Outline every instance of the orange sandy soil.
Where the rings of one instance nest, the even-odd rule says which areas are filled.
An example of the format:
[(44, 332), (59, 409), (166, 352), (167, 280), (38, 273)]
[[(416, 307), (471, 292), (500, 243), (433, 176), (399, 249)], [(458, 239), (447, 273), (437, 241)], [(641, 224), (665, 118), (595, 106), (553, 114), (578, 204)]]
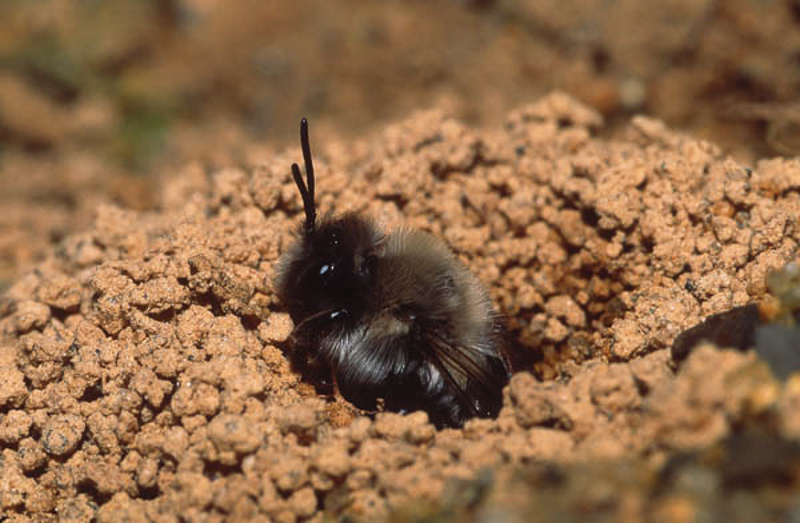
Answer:
[[(800, 511), (800, 378), (777, 381), (755, 354), (700, 347), (678, 366), (667, 352), (676, 335), (711, 314), (766, 297), (765, 275), (800, 255), (800, 138), (800, 5), (796, 0), (552, 1), (459, 0), (265, 2), (260, 0), (0, 0), (0, 493), (0, 521), (258, 521), (315, 521), (334, 518), (452, 521), (719, 520), (781, 520)], [(445, 239), (484, 282), (508, 321), (516, 370), (498, 420), (472, 420), (463, 429), (435, 431), (422, 414), (365, 416), (340, 399), (321, 397), (288, 368), (290, 321), (271, 290), (275, 261), (291, 239), (302, 210), (288, 167), (300, 158), (296, 128), (300, 114), (311, 118), (321, 212), (362, 210), (386, 224), (419, 226)]]
[(12, 282), (0, 304), (0, 444), (0, 508), (8, 521), (178, 521), (318, 521), (332, 517), (504, 521), (609, 519), (687, 521), (693, 518), (762, 520), (796, 511), (800, 464), (800, 374), (779, 383), (755, 354), (701, 346), (677, 369), (667, 351), (675, 335), (708, 315), (765, 297), (765, 274), (799, 257), (800, 159), (760, 160), (750, 168), (723, 154), (717, 146), (676, 132), (652, 118), (634, 117), (616, 139), (598, 138), (604, 127), (599, 113), (558, 92), (509, 113), (502, 129), (473, 127), (435, 111), (419, 112), (365, 140), (340, 140), (312, 131), (318, 168), (317, 198), (322, 212), (364, 211), (388, 226), (413, 225), (443, 237), (488, 287), (496, 304), (507, 315), (517, 365), (498, 420), (470, 420), (463, 429), (435, 430), (424, 413), (363, 415), (338, 398), (321, 397), (290, 370), (285, 354), (292, 325), (272, 290), (275, 262), (288, 243), (302, 212), (288, 166), (301, 156), (297, 146), (276, 154), (243, 142), (245, 163), (209, 172), (191, 163), (165, 179), (157, 195), (159, 211), (133, 211), (106, 204), (84, 232), (67, 235), (41, 264)]
[(40, 0), (2, 0), (0, 6), (0, 286), (4, 287), (45, 257), (53, 243), (90, 225), (99, 201), (137, 209), (154, 209), (160, 191), (155, 174), (169, 176), (192, 161), (210, 170), (248, 164), (246, 143), (257, 142), (272, 149), (295, 144), (298, 117), (308, 115), (320, 137), (359, 138), (424, 108), (438, 107), (478, 128), (499, 125), (508, 111), (559, 88), (602, 112), (606, 123), (600, 130), (607, 137), (622, 131), (633, 114), (644, 113), (660, 118), (672, 127), (712, 141), (748, 165), (765, 156), (800, 154), (800, 7), (796, 0), (671, 0), (667, 2), (568, 0), (409, 0), (405, 2), (216, 0)]

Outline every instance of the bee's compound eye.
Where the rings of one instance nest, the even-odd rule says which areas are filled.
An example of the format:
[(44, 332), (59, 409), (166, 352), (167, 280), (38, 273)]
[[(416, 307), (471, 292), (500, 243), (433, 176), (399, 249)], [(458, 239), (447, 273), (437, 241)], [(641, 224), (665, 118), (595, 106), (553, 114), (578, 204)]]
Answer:
[(377, 260), (377, 257), (373, 254), (368, 254), (361, 264), (359, 268), (359, 272), (362, 276), (366, 278), (370, 278), (373, 276)]
[(326, 277), (333, 273), (335, 266), (332, 262), (327, 264), (323, 264), (319, 269), (319, 275), (322, 277)]

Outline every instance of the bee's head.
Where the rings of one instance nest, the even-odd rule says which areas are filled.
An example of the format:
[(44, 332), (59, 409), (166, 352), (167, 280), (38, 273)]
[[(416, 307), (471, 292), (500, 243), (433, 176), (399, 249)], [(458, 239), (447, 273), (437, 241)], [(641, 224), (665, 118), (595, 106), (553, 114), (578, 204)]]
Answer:
[(356, 214), (347, 214), (335, 219), (327, 219), (317, 222), (314, 195), (314, 173), (308, 138), (308, 125), (304, 117), (301, 122), (301, 138), (307, 181), (303, 181), (298, 164), (292, 164), (293, 177), (302, 197), (306, 218), (298, 241), (284, 256), (279, 266), (277, 286), (279, 296), (297, 325), (307, 319), (317, 329), (324, 327), (328, 321), (331, 326), (354, 320), (362, 311), (374, 280), (377, 257), (383, 240), (381, 232), (371, 221)]

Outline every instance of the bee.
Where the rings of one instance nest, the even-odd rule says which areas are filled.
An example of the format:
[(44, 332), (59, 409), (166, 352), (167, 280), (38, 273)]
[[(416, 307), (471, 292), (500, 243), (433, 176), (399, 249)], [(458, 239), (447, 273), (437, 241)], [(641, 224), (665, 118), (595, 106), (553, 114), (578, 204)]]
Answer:
[(502, 389), (509, 381), (509, 366), (503, 354), (504, 329), (485, 288), (442, 241), (423, 231), (404, 228), (385, 234), (371, 218), (352, 212), (318, 221), (315, 200), (315, 179), (308, 133), (308, 121), (302, 118), (300, 130), (306, 181), (297, 163), (290, 168), (303, 202), (305, 217), (295, 243), (279, 258), (275, 288), (278, 297), (293, 319), (291, 362), (304, 378), (324, 389), (335, 390), (358, 408), (369, 411), (381, 409), (402, 413), (424, 409), (437, 427), (459, 427), (470, 417), (496, 417), (502, 405)]

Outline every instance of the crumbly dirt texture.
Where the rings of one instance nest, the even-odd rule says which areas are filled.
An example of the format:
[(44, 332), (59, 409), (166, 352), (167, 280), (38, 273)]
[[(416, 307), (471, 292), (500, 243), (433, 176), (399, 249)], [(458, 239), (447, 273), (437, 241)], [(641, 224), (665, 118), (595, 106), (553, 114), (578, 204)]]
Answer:
[(99, 201), (137, 209), (152, 209), (159, 193), (154, 173), (172, 173), (193, 161), (213, 170), (245, 163), (253, 140), (273, 149), (295, 144), (298, 117), (308, 116), (322, 137), (361, 138), (422, 108), (440, 107), (474, 127), (499, 125), (510, 110), (558, 88), (595, 108), (604, 116), (603, 136), (614, 136), (625, 129), (632, 114), (645, 113), (715, 143), (744, 163), (766, 156), (800, 154), (800, 66), (800, 4), (795, 0), (671, 0), (666, 2), (570, 0), (409, 0), (404, 2), (249, 0), (42, 0), (3, 0), (0, 4), (0, 186), (0, 287), (4, 288), (46, 256), (51, 244), (88, 227)]
[(364, 211), (388, 227), (420, 227), (444, 238), (486, 285), (508, 321), (516, 372), (505, 392), (504, 406), (497, 420), (472, 420), (462, 429), (435, 430), (424, 413), (363, 415), (340, 399), (321, 397), (288, 368), (291, 322), (275, 299), (272, 284), (276, 260), (289, 244), (303, 212), (288, 166), (301, 157), (298, 146), (274, 155), (254, 145), (245, 165), (208, 171), (191, 164), (163, 179), (158, 212), (140, 212), (102, 205), (92, 226), (59, 242), (47, 260), (13, 282), (0, 301), (0, 445), (0, 512), (10, 521), (179, 521), (321, 521), (327, 516), (369, 520), (422, 517), (518, 521), (559, 517), (657, 518), (679, 522), (704, 515), (716, 520), (743, 510), (754, 518), (796, 510), (800, 456), (800, 374), (779, 383), (757, 356), (702, 344), (676, 369), (667, 350), (676, 335), (709, 315), (765, 297), (765, 275), (797, 258), (800, 239), (800, 160), (775, 159), (742, 166), (711, 144), (675, 132), (651, 117), (633, 117), (621, 139), (599, 139), (603, 124), (600, 114), (558, 91), (510, 113), (501, 129), (473, 128), (438, 111), (419, 112), (366, 140), (340, 141), (313, 132), (320, 212)]

